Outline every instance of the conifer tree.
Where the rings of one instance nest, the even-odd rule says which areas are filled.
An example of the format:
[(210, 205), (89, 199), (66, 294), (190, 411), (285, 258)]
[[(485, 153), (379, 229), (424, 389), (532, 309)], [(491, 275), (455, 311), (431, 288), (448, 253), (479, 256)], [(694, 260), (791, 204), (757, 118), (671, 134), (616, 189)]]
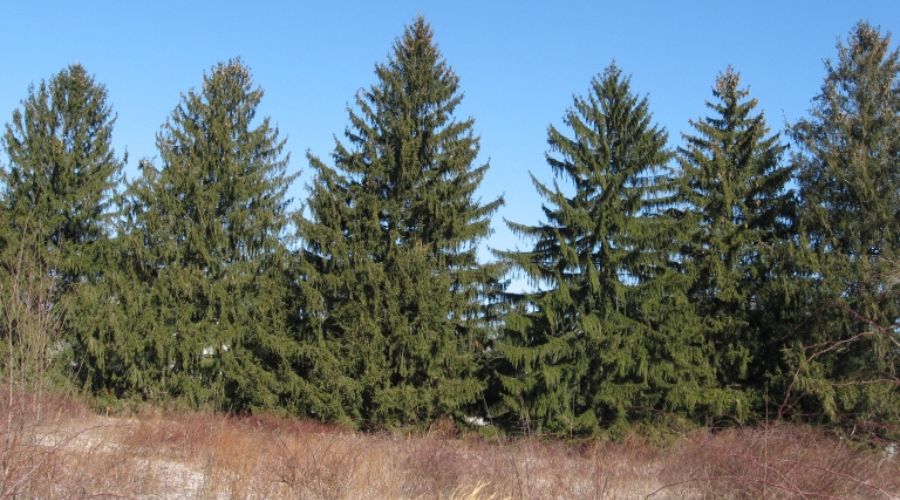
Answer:
[(476, 379), (477, 360), (488, 335), (485, 294), (497, 285), (500, 266), (479, 264), (476, 245), (490, 233), (490, 215), (502, 204), (500, 199), (482, 204), (474, 194), (489, 166), (474, 164), (479, 148), (472, 119), (456, 120), (454, 113), (462, 98), (457, 77), (437, 51), (429, 25), (419, 17), (397, 40), (387, 63), (376, 65), (377, 82), (358, 95), (346, 135), (348, 145), (338, 142), (333, 154), (334, 168), (310, 155), (310, 161), (317, 175), (309, 200), (310, 218), (299, 221), (303, 250), (297, 282), (297, 323), (304, 340), (304, 353), (295, 360), (296, 368), (311, 385), (297, 403), (321, 418), (347, 420), (366, 425), (388, 425), (428, 421), (474, 402), (483, 384)]
[(536, 226), (508, 223), (515, 232), (536, 242), (532, 250), (500, 253), (527, 276), (540, 290), (513, 296), (516, 311), (508, 316), (505, 333), (494, 345), (507, 362), (500, 375), (508, 407), (530, 430), (543, 429), (558, 433), (589, 432), (606, 425), (648, 418), (657, 412), (693, 413), (716, 399), (713, 372), (700, 326), (687, 300), (688, 279), (668, 266), (680, 228), (676, 219), (659, 214), (670, 201), (672, 188), (667, 166), (672, 154), (666, 148), (667, 133), (653, 124), (647, 100), (637, 98), (619, 68), (613, 64), (593, 80), (589, 95), (577, 98), (563, 120), (573, 134), (569, 137), (551, 125), (547, 138), (552, 152), (546, 159), (556, 175), (574, 186), (574, 194), (568, 195), (556, 183), (552, 188), (534, 180), (538, 193), (548, 201), (543, 210), (548, 220)]
[(811, 291), (809, 319), (803, 325), (807, 334), (792, 354), (800, 369), (792, 389), (813, 398), (818, 405), (815, 409), (834, 419), (853, 415), (863, 418), (875, 416), (896, 419), (900, 405), (896, 385), (898, 378), (897, 322), (900, 317), (897, 274), (900, 243), (900, 168), (897, 161), (900, 150), (900, 51), (890, 49), (890, 38), (863, 21), (855, 26), (846, 45), (838, 43), (838, 60), (826, 63), (826, 77), (820, 93), (815, 99), (810, 117), (795, 124), (792, 131), (801, 151), (796, 157), (802, 201), (801, 232), (810, 250), (807, 261)]
[[(73, 345), (82, 327), (92, 321), (92, 310), (81, 305), (93, 303), (105, 278), (104, 256), (109, 245), (109, 230), (117, 178), (124, 162), (115, 155), (111, 142), (115, 117), (107, 100), (107, 90), (79, 65), (72, 65), (62, 70), (49, 81), (31, 88), (20, 109), (15, 110), (2, 139), (10, 163), (0, 172), (3, 194), (0, 200), (0, 277), (8, 290), (15, 288), (41, 291), (41, 297), (50, 303), (30, 304), (38, 316), (58, 318), (54, 326), (62, 331), (33, 331), (49, 338), (53, 336), (66, 343), (52, 345), (57, 352), (62, 345)], [(24, 275), (30, 276), (29, 283), (10, 283)], [(39, 269), (45, 276), (22, 274), (24, 268), (35, 274)], [(61, 364), (59, 355), (47, 362)], [(17, 304), (10, 296), (9, 307)], [(28, 302), (28, 298), (21, 296), (17, 300)], [(59, 354), (71, 354), (67, 348)], [(18, 333), (5, 331), (4, 336)]]
[(91, 361), (86, 376), (94, 388), (154, 398), (171, 397), (231, 410), (277, 407), (294, 378), (285, 360), (294, 348), (285, 328), (286, 266), (281, 237), (288, 221), (286, 190), (293, 177), (286, 175), (287, 156), (283, 154), (284, 142), (268, 118), (257, 119), (256, 112), (264, 92), (254, 86), (250, 71), (237, 59), (214, 67), (205, 77), (200, 91), (188, 91), (156, 138), (162, 165), (158, 170), (147, 161), (141, 163), (142, 176), (128, 187), (120, 266), (110, 313), (116, 320), (96, 328), (84, 342)]
[(58, 268), (53, 271), (59, 278), (61, 291), (67, 289), (75, 283), (96, 273), (97, 269), (93, 246), (108, 237), (110, 210), (118, 175), (123, 163), (115, 154), (111, 144), (112, 131), (115, 119), (107, 99), (106, 88), (94, 80), (81, 65), (72, 65), (56, 74), (50, 81), (31, 88), (20, 109), (15, 110), (2, 141), (9, 159), (7, 167), (0, 170), (0, 178), (4, 191), (2, 211), (8, 223), (11, 238), (16, 238), (15, 232), (30, 231), (36, 241), (43, 241), (43, 251), (53, 254), (53, 260)]
[(757, 103), (740, 84), (740, 75), (729, 68), (718, 76), (713, 93), (715, 101), (706, 103), (713, 115), (691, 123), (697, 135), (684, 135), (686, 145), (678, 150), (681, 169), (681, 192), (686, 225), (692, 230), (683, 249), (683, 264), (694, 282), (689, 296), (703, 321), (705, 334), (714, 346), (718, 381), (725, 387), (760, 390), (771, 362), (780, 358), (778, 338), (773, 338), (779, 322), (778, 308), (786, 301), (775, 289), (788, 277), (784, 259), (794, 217), (793, 192), (786, 189), (792, 170), (779, 161), (787, 146), (780, 143), (778, 134), (769, 136), (763, 113), (753, 113)]

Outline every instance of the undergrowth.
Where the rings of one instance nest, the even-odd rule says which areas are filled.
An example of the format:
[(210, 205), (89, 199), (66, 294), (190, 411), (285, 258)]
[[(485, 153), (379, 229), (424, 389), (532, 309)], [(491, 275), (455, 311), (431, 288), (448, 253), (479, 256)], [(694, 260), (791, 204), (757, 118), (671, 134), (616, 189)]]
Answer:
[(93, 496), (156, 496), (260, 498), (612, 498), (635, 497), (666, 498), (764, 498), (825, 497), (896, 498), (900, 492), (897, 457), (888, 456), (882, 448), (864, 447), (813, 427), (785, 424), (717, 431), (693, 430), (671, 439), (663, 448), (652, 439), (633, 433), (620, 439), (567, 442), (526, 437), (488, 439), (443, 422), (423, 433), (406, 435), (399, 432), (363, 433), (336, 426), (272, 415), (230, 416), (209, 412), (162, 410), (144, 406), (128, 416), (108, 417), (81, 400), (50, 394), (39, 398), (10, 390), (0, 405), (2, 423), (0, 496), (62, 498)]

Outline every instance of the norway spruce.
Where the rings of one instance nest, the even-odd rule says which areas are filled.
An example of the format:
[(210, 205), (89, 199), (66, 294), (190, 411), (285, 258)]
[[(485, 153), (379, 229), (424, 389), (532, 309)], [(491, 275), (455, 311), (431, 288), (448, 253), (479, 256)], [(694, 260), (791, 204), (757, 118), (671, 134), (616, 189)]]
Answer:
[(277, 406), (292, 377), (284, 361), (292, 347), (284, 327), (285, 271), (281, 237), (287, 221), (285, 192), (292, 178), (285, 174), (287, 159), (283, 141), (269, 119), (255, 116), (263, 94), (255, 85), (248, 69), (238, 60), (215, 66), (205, 78), (199, 91), (188, 91), (156, 138), (161, 162), (159, 169), (144, 160), (140, 178), (129, 186), (126, 203), (126, 219), (120, 240), (120, 271), (110, 312), (114, 320), (98, 327), (86, 342), (93, 361), (87, 379), (96, 388), (153, 398), (170, 397), (226, 409), (242, 410)]
[(693, 280), (690, 297), (703, 321), (704, 333), (715, 348), (717, 378), (724, 386), (739, 390), (747, 389), (748, 399), (762, 392), (765, 374), (779, 358), (783, 340), (776, 335), (781, 319), (777, 311), (786, 303), (785, 292), (777, 289), (789, 276), (785, 259), (795, 213), (793, 193), (785, 187), (791, 176), (791, 168), (780, 161), (787, 145), (781, 143), (777, 134), (770, 135), (763, 114), (755, 111), (757, 103), (740, 84), (740, 75), (730, 68), (718, 76), (713, 92), (715, 100), (707, 103), (711, 115), (691, 123), (695, 133), (684, 137), (685, 145), (678, 150), (681, 169), (681, 201), (689, 234), (683, 252), (685, 269)]
[(496, 265), (481, 265), (477, 259), (477, 244), (489, 234), (490, 215), (502, 204), (500, 199), (481, 204), (475, 192), (489, 166), (475, 163), (479, 147), (471, 119), (457, 119), (454, 113), (462, 98), (458, 78), (438, 52), (430, 26), (420, 17), (402, 33), (387, 62), (376, 66), (377, 82), (357, 96), (355, 110), (351, 110), (346, 144), (337, 142), (331, 167), (312, 155), (309, 160), (317, 175), (310, 192), (309, 218), (299, 221), (303, 250), (297, 281), (297, 323), (304, 340), (304, 352), (294, 362), (309, 384), (297, 401), (320, 418), (349, 420), (364, 425), (424, 422), (475, 402), (484, 384), (475, 377), (488, 329), (485, 297), (501, 272)]
[(572, 186), (571, 195), (557, 185), (548, 186), (534, 180), (539, 194), (545, 199), (545, 222), (535, 226), (510, 222), (510, 229), (535, 242), (532, 250), (501, 253), (529, 278), (536, 291), (512, 296), (518, 308), (507, 318), (505, 335), (494, 344), (507, 363), (499, 375), (511, 414), (531, 430), (542, 429), (557, 433), (592, 432), (600, 425), (619, 424), (671, 412), (691, 414), (714, 402), (714, 377), (700, 325), (687, 300), (688, 280), (669, 266), (680, 228), (675, 219), (660, 214), (670, 200), (672, 187), (667, 165), (672, 155), (666, 147), (667, 134), (653, 123), (647, 100), (633, 95), (629, 81), (614, 64), (593, 80), (588, 96), (578, 97), (563, 119), (570, 136), (551, 126), (547, 137), (551, 150), (547, 160), (556, 176)]
[[(62, 288), (68, 288), (97, 271), (92, 247), (107, 237), (115, 185), (123, 161), (116, 157), (111, 142), (115, 117), (107, 100), (107, 90), (79, 65), (73, 65), (61, 71), (50, 80), (30, 89), (20, 109), (15, 110), (3, 136), (3, 144), (9, 159), (8, 165), (0, 171), (0, 179), (4, 192), (2, 210), (12, 233), (28, 231), (41, 245), (36, 251), (46, 257), (51, 254), (56, 267), (53, 271)], [(20, 238), (13, 233), (9, 239)]]
[[(93, 303), (105, 278), (104, 256), (107, 252), (115, 185), (122, 163), (112, 148), (112, 134), (115, 118), (108, 100), (107, 90), (79, 64), (63, 69), (47, 82), (31, 88), (21, 107), (15, 111), (2, 139), (9, 163), (0, 172), (3, 194), (0, 200), (0, 286), (8, 292), (0, 300), (0, 310), (6, 320), (5, 336), (27, 341), (26, 336), (42, 336), (65, 341), (54, 343), (54, 362), (74, 344), (82, 327), (92, 321), (92, 309), (82, 305)], [(44, 346), (38, 354), (47, 356), (49, 346)], [(54, 317), (53, 326), (43, 320)]]
[(801, 150), (796, 158), (802, 199), (801, 232), (810, 250), (807, 263), (812, 291), (810, 317), (803, 327), (808, 334), (793, 353), (798, 375), (792, 384), (794, 390), (818, 402), (814, 409), (834, 419), (846, 417), (887, 417), (896, 419), (900, 405), (896, 383), (898, 375), (897, 322), (900, 315), (897, 280), (900, 242), (900, 113), (900, 51), (890, 49), (890, 38), (863, 21), (854, 27), (846, 45), (838, 43), (838, 59), (827, 63), (825, 80), (808, 118), (793, 126), (793, 135)]

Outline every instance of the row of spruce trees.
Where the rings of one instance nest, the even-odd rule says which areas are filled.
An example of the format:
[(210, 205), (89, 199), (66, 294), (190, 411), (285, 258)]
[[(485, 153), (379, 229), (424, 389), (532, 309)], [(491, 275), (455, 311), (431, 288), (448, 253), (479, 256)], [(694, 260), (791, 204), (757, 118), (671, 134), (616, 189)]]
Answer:
[[(8, 160), (0, 175), (0, 281), (16, 280), (23, 255), (34, 260), (53, 286), (39, 307), (58, 313), (63, 338), (49, 347), (58, 372), (91, 393), (156, 401), (175, 400), (232, 411), (277, 410), (366, 428), (425, 423), (442, 416), (478, 416), (512, 430), (583, 434), (621, 425), (689, 420), (702, 424), (782, 418), (892, 425), (898, 424), (900, 165), (900, 61), (887, 36), (865, 23), (857, 24), (830, 64), (809, 116), (787, 128), (793, 149), (771, 130), (734, 69), (717, 77), (706, 117), (697, 120), (676, 150), (617, 65), (608, 66), (564, 115), (564, 129), (549, 127), (547, 162), (558, 180), (551, 185), (534, 180), (545, 217), (539, 224), (507, 222), (531, 247), (524, 251), (496, 251), (495, 262), (481, 263), (476, 254), (503, 199), (482, 201), (475, 195), (489, 165), (476, 163), (480, 145), (471, 120), (454, 116), (462, 97), (457, 76), (440, 56), (427, 23), (421, 17), (403, 32), (386, 63), (376, 65), (377, 82), (357, 95), (346, 132), (327, 161), (308, 154), (313, 176), (305, 209), (292, 213), (286, 193), (292, 181), (284, 140), (269, 119), (255, 116), (263, 95), (240, 60), (214, 66), (198, 89), (185, 94), (157, 135), (158, 164), (143, 160), (136, 180), (122, 178), (124, 159), (111, 148), (114, 118), (105, 89), (77, 64), (32, 88), (2, 135)], [(0, 331), (5, 339), (21, 339), (24, 322), (4, 321)], [(531, 292), (506, 293), (508, 278), (527, 277)]]

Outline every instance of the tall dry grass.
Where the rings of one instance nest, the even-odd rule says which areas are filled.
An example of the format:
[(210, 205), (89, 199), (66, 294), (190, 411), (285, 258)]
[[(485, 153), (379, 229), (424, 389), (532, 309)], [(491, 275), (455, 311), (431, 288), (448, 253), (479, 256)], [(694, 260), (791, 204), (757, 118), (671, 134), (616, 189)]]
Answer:
[(360, 433), (316, 423), (268, 416), (234, 417), (198, 412), (149, 412), (130, 418), (112, 418), (95, 415), (75, 400), (57, 397), (44, 397), (40, 419), (33, 418), (33, 398), (22, 393), (13, 405), (1, 402), (0, 417), (7, 420), (12, 413), (33, 424), (4, 434), (1, 455), (0, 495), (33, 498), (114, 497), (251, 498), (496, 498), (897, 498), (900, 493), (900, 470), (897, 459), (861, 450), (812, 428), (789, 425), (687, 434), (663, 451), (636, 437), (618, 443), (600, 442), (569, 444), (522, 438), (496, 442), (453, 433), (413, 436)]

